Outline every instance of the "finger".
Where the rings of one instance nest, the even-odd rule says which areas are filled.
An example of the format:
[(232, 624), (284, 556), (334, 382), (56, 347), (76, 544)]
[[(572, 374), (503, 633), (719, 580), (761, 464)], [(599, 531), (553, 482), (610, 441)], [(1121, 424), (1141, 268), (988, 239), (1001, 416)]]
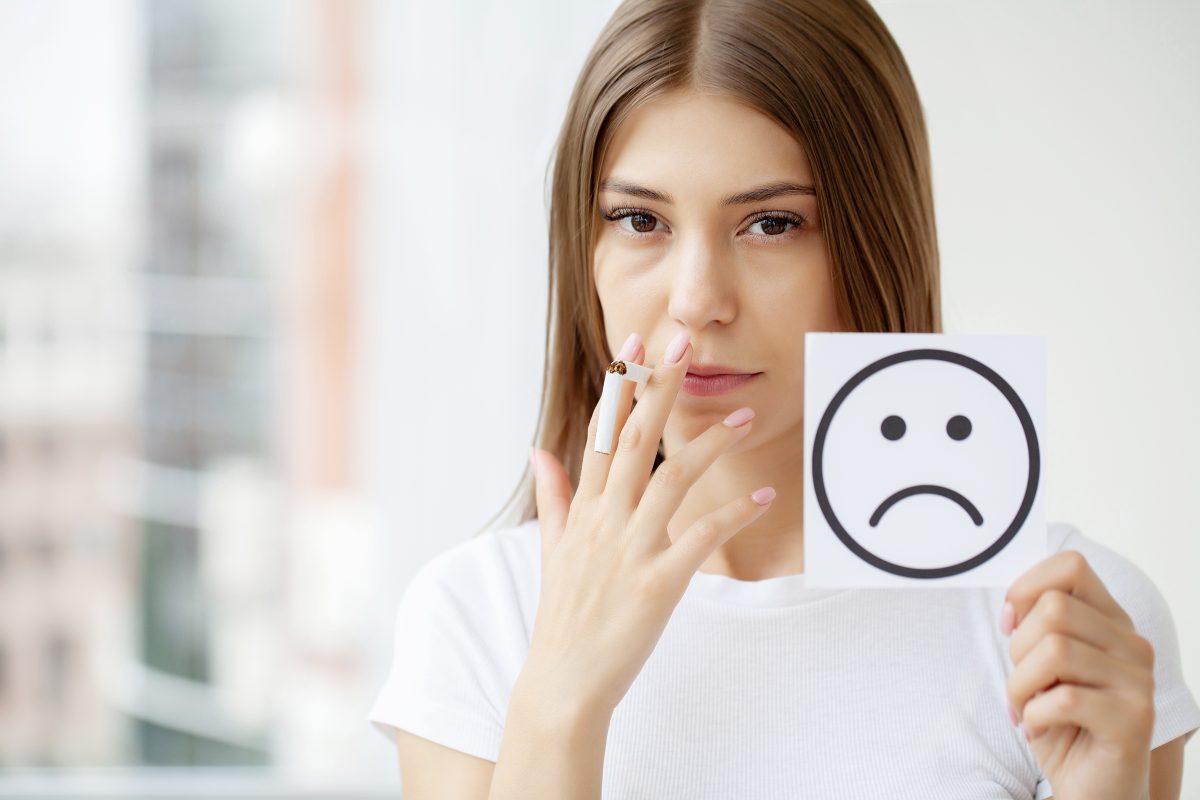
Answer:
[(1146, 750), (1153, 729), (1155, 708), (1152, 699), (1140, 694), (1069, 684), (1061, 684), (1032, 698), (1026, 705), (1022, 723), (1031, 739), (1035, 739), (1049, 729), (1056, 726), (1075, 725), (1105, 739), (1120, 740), (1128, 737), (1132, 729), (1138, 731), (1146, 742)]
[[(603, 492), (607, 479), (612, 457), (611, 453), (597, 452), (595, 448), (599, 425), (599, 417), (604, 401), (602, 394), (593, 408), (581, 462), (580, 475), (576, 492), (576, 497), (593, 498)], [(634, 360), (639, 353), (645, 354), (639, 338), (634, 333), (624, 344), (617, 358), (624, 360)], [(629, 381), (621, 381), (622, 394), (618, 401), (618, 423), (623, 424), (621, 409), (626, 402), (626, 384), (635, 385)], [(632, 393), (629, 394), (628, 404), (632, 406)], [(623, 415), (627, 417), (629, 412), (625, 410)], [(620, 429), (614, 424), (614, 431)]]
[(603, 486), (602, 482), (606, 476), (607, 464), (599, 459), (591, 456), (601, 456), (605, 454), (595, 453), (594, 448), (597, 434), (601, 401), (599, 399), (593, 408), (588, 428), (588, 432), (581, 461), (580, 473), (575, 497), (580, 498), (591, 498), (598, 494)]
[(1005, 600), (1012, 605), (1014, 612), (1014, 627), (1020, 624), (1041, 594), (1052, 588), (1074, 596), (1095, 608), (1101, 613), (1132, 626), (1132, 620), (1112, 596), (1081, 553), (1074, 550), (1064, 550), (1040, 561), (1015, 580), (1006, 593)]
[(770, 499), (761, 505), (746, 494), (699, 518), (674, 542), (657, 557), (669, 580), (674, 581), (676, 586), (686, 586), (693, 575), (717, 548), (763, 514), (770, 506)]
[(735, 443), (747, 435), (753, 424), (752, 417), (733, 421), (741, 423), (733, 427), (723, 421), (714, 425), (690, 442), (679, 452), (664, 460), (654, 472), (644, 493), (635, 499), (636, 507), (630, 527), (637, 537), (634, 545), (657, 553), (672, 544), (666, 530), (668, 523), (677, 511), (683, 499), (698, 478), (723, 454)]
[(535, 494), (537, 509), (537, 516), (542, 544), (542, 564), (557, 545), (564, 529), (571, 502), (571, 487), (569, 477), (561, 462), (551, 453), (535, 448), (534, 455)]
[(1153, 671), (1118, 659), (1085, 642), (1058, 634), (1051, 634), (1037, 643), (1020, 663), (1015, 666), (1007, 682), (1008, 701), (1020, 718), (1024, 705), (1038, 692), (1046, 691), (1058, 683), (1072, 683), (1100, 688), (1129, 689), (1153, 692)]
[(1013, 634), (1009, 644), (1009, 653), (1014, 664), (1019, 663), (1036, 644), (1048, 635), (1055, 633), (1066, 635), (1084, 641), (1117, 658), (1134, 663), (1144, 663), (1147, 653), (1135, 640), (1139, 637), (1116, 620), (1103, 614), (1078, 598), (1052, 588), (1042, 594)]
[(665, 355), (653, 369), (642, 395), (620, 431), (605, 486), (606, 495), (630, 510), (646, 486), (666, 421), (674, 404), (692, 356), (692, 347), (689, 340), (680, 358), (675, 363), (666, 363)]

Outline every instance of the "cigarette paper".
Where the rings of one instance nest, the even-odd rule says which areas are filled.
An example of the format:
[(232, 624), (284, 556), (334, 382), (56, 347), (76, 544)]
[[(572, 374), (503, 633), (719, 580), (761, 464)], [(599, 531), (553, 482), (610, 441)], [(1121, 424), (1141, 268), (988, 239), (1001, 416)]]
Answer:
[(598, 425), (594, 451), (610, 455), (612, 448), (615, 425), (621, 393), (622, 381), (629, 380), (644, 385), (652, 373), (654, 367), (648, 367), (625, 361), (614, 361), (609, 366), (605, 376), (600, 400)]

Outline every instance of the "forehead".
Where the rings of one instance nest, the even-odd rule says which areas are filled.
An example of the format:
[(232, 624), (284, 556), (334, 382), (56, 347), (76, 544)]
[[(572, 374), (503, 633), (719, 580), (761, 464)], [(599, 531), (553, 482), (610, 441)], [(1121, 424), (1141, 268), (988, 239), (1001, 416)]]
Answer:
[(788, 130), (755, 107), (733, 97), (688, 90), (677, 90), (654, 99), (634, 110), (617, 128), (607, 150), (601, 172), (602, 178), (618, 177), (670, 191), (686, 197), (686, 187), (693, 185), (723, 194), (772, 180), (789, 179), (812, 183), (811, 169), (804, 149)]

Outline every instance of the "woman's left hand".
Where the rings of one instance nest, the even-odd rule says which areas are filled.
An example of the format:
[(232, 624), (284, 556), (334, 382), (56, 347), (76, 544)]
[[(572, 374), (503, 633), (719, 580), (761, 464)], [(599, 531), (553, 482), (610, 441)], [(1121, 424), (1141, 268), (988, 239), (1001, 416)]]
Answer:
[(1011, 636), (1009, 652), (1015, 667), (1006, 684), (1011, 713), (1021, 722), (1040, 767), (1053, 786), (1054, 800), (1136, 800), (1148, 796), (1150, 744), (1154, 720), (1154, 651), (1150, 641), (1136, 633), (1131, 618), (1114, 599), (1081, 553), (1068, 549), (1042, 560), (1014, 581), (1005, 595), (1013, 613), (1009, 618), (1007, 606), (1001, 614), (1000, 631)]

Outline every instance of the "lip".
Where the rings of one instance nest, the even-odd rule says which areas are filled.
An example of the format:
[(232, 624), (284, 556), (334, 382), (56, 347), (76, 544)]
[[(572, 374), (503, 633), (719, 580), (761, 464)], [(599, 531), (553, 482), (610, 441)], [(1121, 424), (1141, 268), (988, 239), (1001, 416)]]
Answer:
[(743, 370), (730, 366), (718, 364), (701, 364), (693, 363), (689, 365), (688, 374), (692, 374), (702, 376), (725, 375), (751, 375), (757, 373), (749, 373)]
[(726, 394), (741, 388), (762, 373), (715, 374), (711, 375), (704, 375), (694, 374), (689, 371), (685, 376), (681, 387), (688, 395), (706, 397)]

